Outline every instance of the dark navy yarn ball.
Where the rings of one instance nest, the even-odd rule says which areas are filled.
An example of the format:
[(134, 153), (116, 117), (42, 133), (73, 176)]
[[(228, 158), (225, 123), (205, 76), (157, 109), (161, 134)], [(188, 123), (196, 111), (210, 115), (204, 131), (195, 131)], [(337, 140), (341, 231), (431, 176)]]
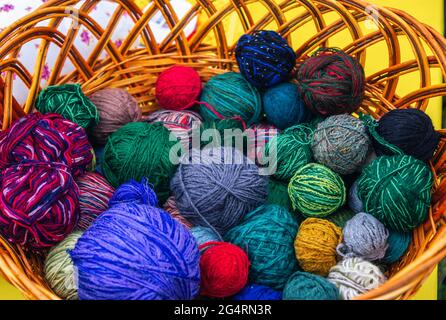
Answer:
[(311, 117), (311, 114), (302, 101), (297, 85), (290, 83), (282, 83), (267, 89), (263, 95), (263, 105), (267, 120), (279, 129), (283, 130), (294, 125), (295, 125), (310, 121)]
[(273, 86), (288, 79), (295, 64), (296, 57), (295, 53), (284, 38), (274, 31), (261, 30), (255, 31), (251, 34), (245, 34), (238, 41), (235, 52), (238, 65), (241, 73), (250, 84), (258, 88), (265, 88)]
[(249, 284), (245, 287), (231, 299), (236, 300), (282, 300), (282, 291), (277, 291), (267, 286), (255, 284)]

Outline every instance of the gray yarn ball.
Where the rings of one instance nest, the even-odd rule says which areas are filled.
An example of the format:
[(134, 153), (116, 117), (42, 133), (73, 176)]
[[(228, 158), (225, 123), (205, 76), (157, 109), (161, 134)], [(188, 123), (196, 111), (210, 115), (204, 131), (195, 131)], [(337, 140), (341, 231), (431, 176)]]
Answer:
[(383, 224), (370, 214), (360, 212), (347, 222), (343, 230), (343, 242), (337, 248), (337, 253), (346, 258), (355, 257), (359, 257), (369, 261), (373, 261), (381, 259), (385, 256), (388, 246), (387, 241), (390, 234)]
[(191, 227), (190, 231), (194, 238), (195, 238), (198, 245), (199, 246), (205, 243), (212, 241), (221, 241), (220, 236), (217, 234), (211, 229), (207, 227), (199, 226), (197, 226), (192, 228)]
[(358, 187), (358, 180), (356, 180), (352, 185), (349, 191), (348, 200), (348, 205), (353, 212), (356, 213), (363, 212), (364, 210), (363, 202), (362, 201), (359, 197), (357, 193)]
[(183, 159), (171, 181), (171, 190), (180, 213), (193, 224), (209, 227), (223, 236), (227, 230), (238, 224), (245, 214), (253, 210), (265, 202), (267, 197), (268, 183), (267, 177), (259, 174), (259, 168), (239, 151), (229, 147), (213, 148), (199, 150), (192, 150), (192, 156), (187, 159)]
[(326, 166), (338, 173), (344, 175), (351, 174), (360, 170), (363, 166), (367, 159), (371, 145), (371, 141), (368, 135), (366, 127), (362, 121), (350, 115), (343, 114), (341, 115), (335, 115), (330, 117), (318, 124), (314, 132), (312, 146), (313, 156), (317, 162)]

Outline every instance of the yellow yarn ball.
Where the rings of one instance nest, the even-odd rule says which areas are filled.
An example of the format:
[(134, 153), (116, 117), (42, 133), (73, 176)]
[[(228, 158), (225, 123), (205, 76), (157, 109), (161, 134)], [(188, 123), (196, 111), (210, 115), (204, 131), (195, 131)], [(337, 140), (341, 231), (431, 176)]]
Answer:
[(308, 218), (300, 225), (294, 244), (296, 256), (301, 268), (305, 271), (319, 275), (326, 276), (329, 272), (330, 268), (337, 264), (337, 256), (336, 247), (342, 242), (342, 233), (341, 229), (331, 222), (323, 219), (313, 218)]

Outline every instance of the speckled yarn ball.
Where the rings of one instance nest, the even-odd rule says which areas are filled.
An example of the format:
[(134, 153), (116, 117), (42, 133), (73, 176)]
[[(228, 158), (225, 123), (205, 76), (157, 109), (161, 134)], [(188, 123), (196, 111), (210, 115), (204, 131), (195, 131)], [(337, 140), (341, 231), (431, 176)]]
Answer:
[(278, 291), (266, 286), (255, 284), (249, 284), (234, 296), (231, 298), (236, 301), (243, 300), (256, 300), (263, 301), (278, 300), (282, 300), (282, 292)]
[(198, 245), (200, 246), (208, 242), (221, 241), (220, 236), (216, 233), (210, 228), (201, 226), (195, 226), (190, 229), (191, 234), (193, 235), (196, 240)]
[(366, 127), (361, 120), (355, 118), (349, 115), (336, 115), (330, 117), (318, 124), (313, 136), (312, 147), (313, 154), (315, 161), (326, 166), (336, 172), (343, 175), (351, 174), (360, 170), (367, 159), (371, 143)]
[(388, 264), (392, 264), (398, 261), (407, 251), (412, 241), (412, 233), (407, 233), (392, 231), (390, 231), (389, 236), (387, 241), (388, 245), (385, 255), (381, 262)]
[(297, 271), (288, 279), (283, 292), (283, 300), (339, 300), (339, 292), (336, 286), (331, 283), (324, 278), (323, 277), (305, 272)]

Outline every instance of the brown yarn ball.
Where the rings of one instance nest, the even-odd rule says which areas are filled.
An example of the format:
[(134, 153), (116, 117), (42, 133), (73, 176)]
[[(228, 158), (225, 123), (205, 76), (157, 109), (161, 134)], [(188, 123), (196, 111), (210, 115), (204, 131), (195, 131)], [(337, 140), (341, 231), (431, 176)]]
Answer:
[(130, 122), (135, 122), (140, 120), (142, 116), (141, 110), (138, 105), (137, 100), (125, 90), (117, 88), (108, 88), (96, 92), (89, 96), (89, 98), (96, 107), (99, 113), (99, 123), (90, 131), (90, 137), (93, 144), (98, 145), (105, 145), (109, 135), (117, 130), (124, 125)]

